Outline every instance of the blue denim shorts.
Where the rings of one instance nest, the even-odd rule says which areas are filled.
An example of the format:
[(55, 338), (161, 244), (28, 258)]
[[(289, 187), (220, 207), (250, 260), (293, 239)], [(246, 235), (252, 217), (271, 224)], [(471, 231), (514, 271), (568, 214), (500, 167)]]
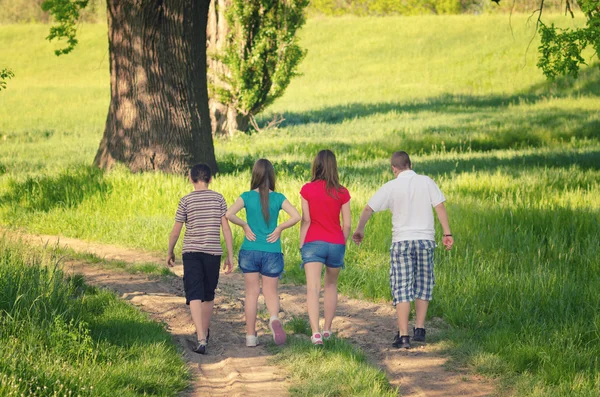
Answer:
[(311, 241), (313, 242), (306, 243), (302, 246), (301, 251), (302, 263), (301, 268), (303, 268), (306, 263), (313, 262), (319, 262), (324, 264), (329, 267), (336, 268), (344, 268), (344, 257), (346, 248), (345, 244), (335, 244), (322, 241)]
[(243, 273), (259, 273), (264, 276), (271, 277), (280, 277), (284, 269), (284, 265), (283, 254), (281, 253), (258, 251), (246, 250), (240, 250), (238, 260), (239, 267)]

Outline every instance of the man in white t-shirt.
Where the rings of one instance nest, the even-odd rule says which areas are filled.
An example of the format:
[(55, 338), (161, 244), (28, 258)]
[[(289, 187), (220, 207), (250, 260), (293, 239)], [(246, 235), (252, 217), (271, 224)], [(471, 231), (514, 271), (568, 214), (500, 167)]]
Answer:
[(436, 212), (443, 229), (443, 243), (448, 251), (452, 248), (453, 240), (444, 203), (445, 197), (432, 179), (426, 176), (416, 174), (413, 169), (407, 152), (400, 151), (394, 153), (391, 159), (391, 168), (396, 178), (387, 183), (376, 192), (365, 207), (353, 236), (353, 241), (359, 245), (364, 237), (364, 228), (373, 213), (389, 209), (392, 213), (392, 245), (390, 249), (390, 282), (393, 300), (397, 312), (399, 333), (394, 338), (393, 347), (410, 348), (410, 338), (408, 334), (408, 323), (410, 308), (410, 302), (415, 301), (416, 315), (416, 323), (413, 329), (413, 341), (425, 342), (425, 319), (434, 284), (434, 263), (435, 233), (432, 206)]

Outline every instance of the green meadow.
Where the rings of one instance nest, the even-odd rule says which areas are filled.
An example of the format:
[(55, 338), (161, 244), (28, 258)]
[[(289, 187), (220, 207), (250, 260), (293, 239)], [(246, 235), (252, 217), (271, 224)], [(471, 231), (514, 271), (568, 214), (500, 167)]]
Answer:
[[(310, 162), (319, 149), (330, 148), (336, 153), (342, 181), (351, 192), (354, 225), (366, 202), (379, 186), (392, 178), (388, 158), (395, 149), (411, 153), (415, 171), (431, 175), (445, 193), (455, 244), (453, 251), (436, 250), (436, 288), (429, 315), (443, 318), (449, 326), (437, 337), (446, 341), (455, 366), (464, 366), (500, 380), (503, 393), (532, 396), (597, 396), (600, 392), (600, 244), (600, 67), (589, 52), (590, 67), (583, 69), (579, 79), (564, 78), (548, 82), (536, 67), (538, 37), (527, 47), (535, 31), (525, 15), (495, 16), (351, 17), (310, 19), (302, 32), (302, 43), (309, 53), (284, 96), (258, 119), (262, 124), (279, 114), (286, 119), (280, 128), (215, 141), (220, 170), (211, 187), (224, 195), (230, 205), (249, 184), (251, 164), (261, 156), (272, 160), (278, 173), (277, 188), (299, 207), (299, 189), (310, 177)], [(9, 25), (0, 27), (1, 65), (11, 66), (16, 75), (0, 95), (0, 224), (9, 227), (117, 244), (164, 253), (178, 200), (191, 189), (183, 176), (154, 173), (132, 174), (122, 167), (105, 173), (90, 166), (101, 137), (109, 101), (109, 85), (106, 25), (82, 25), (79, 46), (71, 55), (56, 58), (46, 40), (48, 25)], [(388, 251), (391, 239), (390, 214), (376, 214), (367, 227), (365, 243), (349, 247), (339, 286), (344, 294), (383, 302), (389, 300)], [(282, 235), (286, 266), (285, 281), (302, 283), (297, 227)], [(584, 22), (551, 15), (548, 20), (567, 26)], [(240, 246), (244, 233), (234, 227), (235, 246)]]
[(189, 375), (187, 368), (164, 326), (153, 321), (133, 307), (120, 300), (114, 293), (86, 285), (81, 276), (67, 276), (60, 270), (58, 251), (24, 248), (23, 242), (0, 237), (0, 396), (104, 396), (115, 395), (126, 396), (149, 395), (175, 396), (187, 387)]

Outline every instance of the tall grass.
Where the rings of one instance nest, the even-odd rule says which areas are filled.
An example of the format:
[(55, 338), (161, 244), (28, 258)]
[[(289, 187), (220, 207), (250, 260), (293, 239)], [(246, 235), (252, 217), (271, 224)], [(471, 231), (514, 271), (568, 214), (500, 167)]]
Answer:
[[(584, 70), (579, 80), (567, 78), (547, 83), (535, 67), (536, 53), (525, 49), (534, 31), (519, 14), (512, 19), (513, 36), (506, 16), (490, 16), (351, 18), (320, 18), (307, 21), (302, 40), (309, 53), (301, 68), (304, 74), (293, 81), (286, 93), (260, 120), (281, 113), (287, 121), (278, 129), (215, 141), (221, 172), (211, 185), (231, 203), (249, 186), (251, 164), (261, 156), (272, 160), (278, 173), (277, 189), (299, 208), (299, 189), (309, 178), (311, 160), (318, 150), (330, 147), (337, 155), (342, 181), (351, 190), (354, 219), (377, 188), (390, 179), (389, 155), (400, 148), (410, 151), (416, 172), (430, 174), (445, 192), (456, 245), (452, 252), (436, 251), (437, 282), (430, 314), (443, 317), (452, 327), (446, 334), (456, 359), (486, 374), (501, 376), (518, 395), (599, 395), (600, 373), (596, 357), (600, 356), (598, 294), (600, 264), (597, 240), (600, 226), (600, 70), (595, 65)], [(90, 167), (102, 130), (108, 99), (105, 26), (84, 26), (80, 47), (68, 58), (55, 59), (43, 39), (47, 26), (3, 27), (0, 38), (17, 76), (0, 98), (0, 222), (5, 225), (164, 252), (178, 199), (191, 189), (182, 176), (143, 173), (134, 175), (121, 167), (106, 174)], [(348, 247), (346, 268), (340, 276), (340, 289), (347, 294), (379, 301), (388, 301), (388, 250), (391, 240), (390, 214), (382, 213), (371, 219), (363, 245)], [(296, 227), (282, 235), (286, 266), (285, 281), (303, 283), (304, 275), (299, 268), (298, 231)], [(233, 228), (236, 251), (244, 237), (239, 228)], [(564, 25), (571, 23), (556, 16), (550, 19)]]
[(291, 375), (292, 386), (289, 391), (292, 396), (365, 396), (390, 397), (398, 395), (398, 391), (390, 386), (383, 372), (369, 363), (365, 354), (353, 346), (346, 340), (335, 336), (319, 347), (312, 344), (309, 338), (311, 331), (307, 319), (295, 316), (286, 323), (287, 332), (291, 333), (285, 346), (280, 347), (270, 344), (270, 349), (275, 353), (274, 362), (288, 369)]
[(65, 277), (57, 259), (23, 247), (21, 242), (8, 240), (2, 237), (0, 243), (0, 394), (7, 396), (36, 395), (41, 396), (77, 395), (84, 396), (100, 396), (175, 395), (186, 387), (188, 372), (169, 335), (162, 326), (153, 322), (134, 308), (121, 301), (112, 293), (87, 286), (81, 276)]

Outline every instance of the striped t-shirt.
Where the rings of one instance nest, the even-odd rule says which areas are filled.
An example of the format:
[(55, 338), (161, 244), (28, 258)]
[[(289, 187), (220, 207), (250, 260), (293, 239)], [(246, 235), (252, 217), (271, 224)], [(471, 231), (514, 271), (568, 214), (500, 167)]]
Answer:
[(175, 217), (175, 221), (187, 224), (184, 236), (182, 252), (201, 252), (216, 255), (222, 255), (223, 251), (220, 242), (220, 235), (221, 219), (225, 215), (227, 208), (226, 201), (220, 193), (210, 190), (196, 190), (181, 198)]

